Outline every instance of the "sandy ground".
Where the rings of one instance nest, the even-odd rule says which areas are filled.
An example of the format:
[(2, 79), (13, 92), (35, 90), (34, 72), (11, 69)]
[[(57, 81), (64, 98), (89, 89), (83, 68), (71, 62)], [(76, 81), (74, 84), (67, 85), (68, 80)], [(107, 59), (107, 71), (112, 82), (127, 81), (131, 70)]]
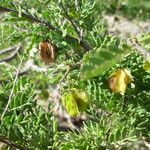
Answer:
[(107, 15), (103, 17), (106, 22), (108, 27), (108, 31), (109, 33), (120, 37), (124, 39), (129, 38), (133, 36), (139, 35), (139, 34), (143, 33), (150, 32), (150, 20), (144, 21), (133, 20), (129, 20), (121, 16), (113, 16)]

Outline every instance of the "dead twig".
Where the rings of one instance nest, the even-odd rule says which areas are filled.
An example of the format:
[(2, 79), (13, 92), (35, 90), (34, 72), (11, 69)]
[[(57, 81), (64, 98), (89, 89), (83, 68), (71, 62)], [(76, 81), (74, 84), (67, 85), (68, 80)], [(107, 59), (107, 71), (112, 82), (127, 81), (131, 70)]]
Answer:
[(34, 60), (32, 59), (30, 59), (25, 63), (24, 64), (22, 67), (23, 69), (19, 71), (19, 74), (17, 75), (21, 76), (25, 74), (30, 70), (32, 70), (38, 72), (46, 72), (47, 70), (47, 68), (45, 67), (40, 67), (34, 64)]
[(13, 86), (10, 92), (9, 98), (6, 106), (1, 116), (1, 120), (2, 120), (4, 116), (8, 109), (9, 105), (11, 102), (13, 97), (13, 93), (15, 88), (15, 84), (16, 85), (19, 73), (22, 63), (22, 58), (21, 61), (19, 65), (17, 70), (16, 71), (16, 75), (14, 79)]
[[(0, 59), (0, 62), (5, 62), (9, 61), (14, 58), (17, 54), (20, 49), (21, 51), (21, 43), (20, 43), (16, 46), (15, 47), (15, 51), (14, 51), (7, 57)], [(3, 49), (2, 52), (3, 50), (2, 54), (3, 53), (7, 53), (6, 52), (7, 51), (7, 52), (12, 50), (13, 49), (8, 49), (10, 48), (6, 49), (5, 48), (5, 52), (4, 51)]]
[(13, 46), (0, 50), (0, 55), (14, 50), (18, 47), (18, 43), (17, 45)]

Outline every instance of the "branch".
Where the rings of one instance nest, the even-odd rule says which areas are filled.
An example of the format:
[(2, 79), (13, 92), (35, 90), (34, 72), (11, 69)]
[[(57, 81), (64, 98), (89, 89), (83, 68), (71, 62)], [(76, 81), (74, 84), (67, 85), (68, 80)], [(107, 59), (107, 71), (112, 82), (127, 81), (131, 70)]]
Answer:
[[(0, 59), (0, 62), (5, 62), (9, 61), (16, 56), (19, 50), (21, 50), (21, 44), (19, 43), (17, 47), (15, 45), (16, 49), (14, 52), (13, 52), (7, 57)], [(7, 52), (13, 50), (12, 48), (14, 47), (11, 47), (11, 49), (8, 49), (10, 48), (2, 50), (2, 52), (0, 54), (6, 53)], [(4, 52), (4, 50), (5, 50), (5, 51)]]
[[(22, 17), (25, 18), (26, 18), (34, 22), (39, 23), (45, 24), (47, 26), (51, 29), (54, 30), (59, 30), (50, 24), (50, 23), (43, 20), (41, 20), (33, 16), (31, 16), (23, 12), (22, 13)], [(5, 12), (12, 12), (16, 14), (18, 14), (18, 11), (8, 8), (1, 6), (0, 7), (0, 11)]]
[(64, 75), (60, 80), (57, 86), (58, 86), (59, 89), (61, 87), (61, 85), (67, 77), (70, 72), (71, 71), (75, 69), (79, 69), (81, 66), (80, 62), (78, 62), (74, 64), (68, 64), (66, 69), (66, 73), (65, 71)]
[(22, 150), (26, 150), (28, 149), (23, 147), (19, 145), (18, 145), (11, 141), (7, 138), (4, 136), (0, 134), (0, 142), (7, 144), (7, 145), (16, 149)]
[[(39, 23), (46, 26), (50, 29), (57, 32), (62, 35), (63, 34), (62, 31), (55, 27), (49, 22), (42, 19), (37, 18), (33, 16), (27, 14), (23, 12), (22, 13), (22, 17), (25, 18), (26, 18), (33, 22)], [(88, 45), (90, 44), (86, 41), (82, 41), (84, 40), (80, 41), (80, 43), (79, 43), (84, 50), (89, 51), (91, 49), (91, 45)], [(16, 14), (18, 14), (18, 11), (17, 11), (13, 9), (7, 8), (6, 7), (0, 6), (0, 12), (12, 12)], [(68, 42), (71, 41), (71, 42), (78, 43), (78, 39), (75, 39), (77, 38), (70, 36), (72, 35), (67, 34), (66, 37), (65, 37)]]
[(13, 86), (10, 92), (9, 98), (6, 106), (1, 116), (1, 120), (2, 120), (4, 116), (8, 109), (9, 105), (11, 102), (13, 97), (13, 93), (15, 88), (15, 86), (17, 82), (18, 77), (20, 69), (22, 64), (22, 59), (21, 61), (16, 72), (16, 77), (15, 75)]
[(0, 50), (0, 55), (8, 52), (12, 51), (17, 48), (17, 45), (13, 46)]
[(34, 63), (33, 59), (29, 59), (23, 66), (23, 68), (22, 66), (23, 70), (20, 70), (18, 75), (21, 76), (28, 73), (28, 71), (32, 70), (38, 72), (46, 72), (47, 70), (47, 68), (45, 67), (40, 67), (34, 64)]
[(72, 25), (76, 32), (78, 36), (80, 41), (82, 40), (82, 37), (80, 32), (78, 28), (75, 24), (70, 16), (69, 16), (67, 11), (63, 5), (61, 1), (60, 5), (65, 14), (65, 16), (67, 19)]

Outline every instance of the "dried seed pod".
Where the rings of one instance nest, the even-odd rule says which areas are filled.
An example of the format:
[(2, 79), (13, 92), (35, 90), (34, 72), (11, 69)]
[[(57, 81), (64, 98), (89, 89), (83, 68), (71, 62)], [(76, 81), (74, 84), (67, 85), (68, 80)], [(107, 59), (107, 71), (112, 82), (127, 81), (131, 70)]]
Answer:
[(54, 62), (55, 60), (55, 48), (53, 44), (50, 40), (47, 40), (40, 42), (39, 46), (40, 54), (40, 55), (42, 59), (45, 63), (46, 64), (50, 64)]

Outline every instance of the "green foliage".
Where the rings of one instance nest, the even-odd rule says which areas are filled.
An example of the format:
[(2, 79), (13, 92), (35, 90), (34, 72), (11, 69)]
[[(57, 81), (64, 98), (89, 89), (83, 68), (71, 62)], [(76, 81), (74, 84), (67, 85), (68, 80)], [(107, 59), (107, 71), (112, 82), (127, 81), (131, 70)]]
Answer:
[(105, 36), (104, 40), (101, 45), (101, 46), (97, 48), (97, 49), (90, 52), (84, 55), (83, 60), (83, 65), (81, 69), (81, 71), (82, 77), (86, 79), (92, 77), (100, 75), (102, 73), (109, 68), (115, 64), (119, 61), (121, 56), (129, 51), (129, 47), (124, 43), (121, 43), (117, 38), (113, 37)]
[(150, 1), (148, 0), (123, 0), (125, 1), (119, 0), (100, 0), (102, 1), (97, 0), (97, 2), (100, 4), (98, 5), (97, 6), (99, 10), (100, 8), (101, 12), (105, 12), (104, 11), (108, 14), (113, 14), (115, 13), (117, 15), (121, 15), (119, 14), (123, 15), (128, 18), (131, 19), (137, 18), (138, 19), (147, 19), (147, 21), (150, 17), (149, 11), (150, 9)]
[[(15, 142), (25, 147), (27, 147), (31, 149), (43, 149), (43, 150), (49, 148), (53, 146), (54, 131), (56, 127), (54, 118), (53, 118), (51, 113), (47, 113), (39, 106), (37, 106), (34, 91), (35, 93), (35, 87), (30, 78), (25, 78), (27, 77), (23, 76), (18, 79), (16, 84), (15, 85), (13, 93), (13, 97), (9, 106), (9, 110), (6, 112), (4, 117), (1, 123), (0, 129), (0, 133), (5, 135), (10, 139)], [(3, 107), (1, 107), (0, 113), (2, 114), (3, 110), (5, 107), (9, 94), (10, 90), (11, 90), (13, 85), (13, 81), (9, 80), (6, 84), (4, 81), (1, 85), (1, 90), (0, 101)], [(2, 66), (0, 67), (4, 69)]]
[[(73, 149), (74, 147), (84, 149), (117, 149), (115, 148), (121, 149), (124, 147), (129, 148), (130, 143), (137, 142), (139, 138), (141, 133), (148, 138), (150, 134), (149, 130), (150, 123), (149, 119), (150, 115), (149, 105), (150, 101), (149, 86), (150, 79), (150, 75), (144, 71), (142, 65), (143, 59), (138, 53), (132, 52), (123, 58), (123, 59), (119, 65), (123, 67), (128, 68), (133, 71), (131, 72), (134, 77), (134, 82), (135, 87), (134, 88), (130, 85), (124, 97), (119, 94), (114, 94), (108, 89), (107, 78), (110, 72), (111, 71), (107, 71), (104, 75), (99, 75), (99, 77), (92, 78), (88, 80), (85, 84), (88, 92), (91, 97), (91, 108), (86, 112), (89, 116), (90, 120), (85, 123), (82, 131), (78, 131), (77, 133), (67, 133), (61, 145), (62, 149)], [(62, 133), (63, 137), (65, 135)], [(117, 146), (120, 144), (120, 147)], [(61, 137), (60, 140), (61, 143)]]
[[(0, 135), (3, 135), (17, 144), (32, 150), (59, 149), (63, 150), (78, 149), (131, 149), (130, 144), (135, 143), (143, 137), (150, 140), (150, 74), (143, 69), (143, 63), (145, 59), (135, 48), (129, 45), (120, 38), (109, 35), (102, 19), (103, 14), (116, 12), (121, 13), (130, 18), (135, 16), (147, 19), (149, 16), (149, 1), (145, 0), (131, 1), (127, 0), (123, 2), (119, 0), (98, 1), (84, 0), (69, 0), (69, 4), (67, 0), (49, 0), (45, 1), (39, 0), (34, 1), (24, 0), (20, 1), (16, 0), (11, 1), (5, 0), (0, 2), (0, 6), (10, 8), (12, 12), (8, 12), (0, 14), (0, 50), (14, 45), (21, 41), (22, 45), (22, 51), (16, 54), (18, 55), (10, 61), (0, 64)], [(65, 102), (68, 108), (71, 113), (75, 109), (85, 110), (87, 118), (80, 129), (68, 131), (59, 131), (59, 122), (56, 117), (52, 112), (54, 107), (52, 103), (48, 101), (53, 93), (49, 93), (50, 89), (56, 90), (56, 86), (60, 88), (59, 90), (61, 97), (64, 93), (70, 96), (65, 96)], [(108, 83), (108, 78), (112, 71), (119, 68), (129, 69), (134, 79), (134, 80), (128, 87), (124, 95), (113, 93), (110, 89)], [(56, 47), (56, 62), (46, 67), (39, 57), (38, 46), (41, 41), (46, 39), (50, 39)], [(150, 50), (150, 34), (146, 33), (137, 37), (138, 42), (148, 51)], [(83, 91), (87, 92), (90, 98), (90, 105), (87, 109), (87, 99), (81, 93), (76, 96), (77, 100), (74, 102), (68, 92), (71, 89), (77, 89), (77, 91)], [(24, 74), (19, 73), (18, 77), (15, 72), (25, 69), (27, 60), (32, 60), (34, 65)], [(63, 5), (74, 24), (79, 29), (75, 29), (67, 17), (65, 12), (61, 4)], [(40, 100), (48, 103), (47, 110), (37, 104)], [(18, 70), (20, 59), (22, 63), (21, 69)], [(5, 53), (1, 58), (9, 55), (9, 53)], [(75, 108), (70, 110), (70, 105)], [(84, 108), (83, 100), (86, 103)], [(6, 149), (13, 149), (10, 146)], [(43, 72), (37, 69), (43, 69)], [(80, 34), (75, 30), (79, 30)], [(70, 67), (69, 71), (66, 69)], [(6, 107), (9, 102), (8, 108)]]

